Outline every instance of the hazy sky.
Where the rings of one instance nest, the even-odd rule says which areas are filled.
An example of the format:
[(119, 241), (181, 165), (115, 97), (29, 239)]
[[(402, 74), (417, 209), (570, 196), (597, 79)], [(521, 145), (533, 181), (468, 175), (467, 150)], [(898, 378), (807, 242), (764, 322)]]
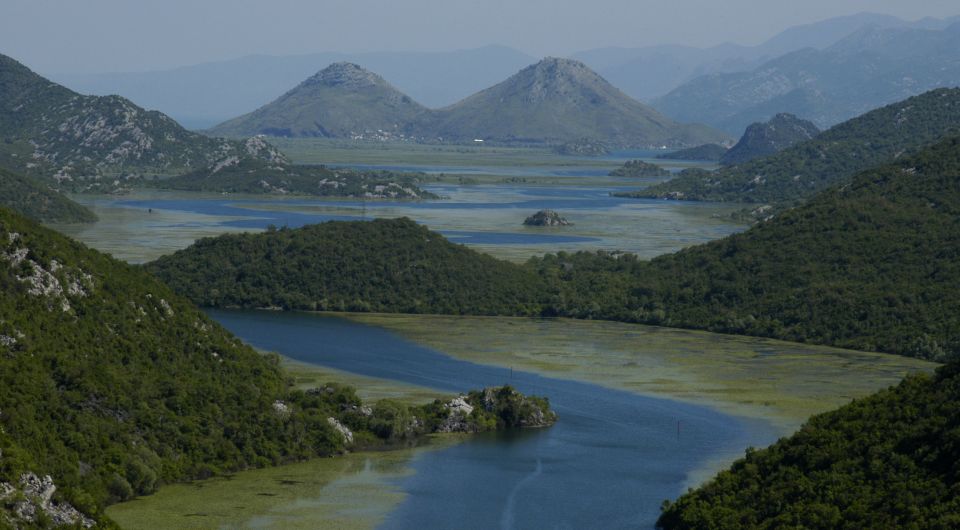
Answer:
[(886, 13), (910, 20), (931, 16), (940, 17), (960, 14), (958, 0), (0, 0), (0, 53), (9, 55), (44, 73), (150, 70), (260, 53), (277, 55), (329, 51), (450, 50), (502, 43), (536, 56), (565, 55), (575, 51), (604, 46), (639, 46), (674, 42), (705, 47), (727, 41), (743, 44), (758, 43), (790, 26), (863, 11)]

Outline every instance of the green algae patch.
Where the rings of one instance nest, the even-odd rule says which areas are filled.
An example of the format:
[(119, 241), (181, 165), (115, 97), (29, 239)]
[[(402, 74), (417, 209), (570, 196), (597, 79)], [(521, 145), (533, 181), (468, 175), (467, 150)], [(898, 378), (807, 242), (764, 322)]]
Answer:
[(296, 387), (305, 390), (320, 387), (331, 381), (351, 386), (356, 389), (357, 395), (366, 403), (372, 403), (382, 399), (393, 399), (407, 404), (414, 405), (432, 402), (436, 399), (451, 399), (451, 393), (391, 380), (364, 376), (315, 364), (305, 363), (281, 356), (281, 366), (291, 379)]
[(829, 410), (899, 382), (908, 373), (933, 371), (937, 364), (904, 357), (763, 339), (613, 322), (549, 319), (367, 314), (344, 314), (347, 318), (392, 330), (407, 338), (462, 360), (540, 373), (545, 376), (582, 381), (650, 396), (675, 399), (712, 408), (725, 413), (769, 421), (785, 434), (793, 431), (811, 415)]
[(350, 454), (272, 468), (253, 470), (196, 482), (164, 486), (155, 494), (112, 506), (107, 509), (107, 515), (123, 528), (132, 530), (164, 528), (191, 529), (275, 528), (292, 529), (367, 529), (376, 527), (405, 498), (398, 485), (400, 479), (413, 473), (410, 464), (419, 452), (444, 448), (462, 441), (464, 436), (431, 436), (427, 445), (412, 449)]

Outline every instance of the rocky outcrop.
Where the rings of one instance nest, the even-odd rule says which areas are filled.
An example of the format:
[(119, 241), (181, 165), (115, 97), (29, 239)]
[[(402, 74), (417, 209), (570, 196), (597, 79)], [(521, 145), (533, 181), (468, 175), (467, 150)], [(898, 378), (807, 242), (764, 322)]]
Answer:
[(439, 425), (435, 431), (441, 433), (464, 432), (471, 432), (476, 430), (476, 423), (470, 421), (470, 416), (474, 410), (474, 406), (470, 405), (467, 401), (467, 396), (462, 394), (443, 405), (447, 412), (447, 416)]
[(567, 226), (572, 224), (559, 214), (552, 210), (542, 210), (526, 218), (523, 224), (527, 226)]
[(442, 417), (434, 432), (444, 433), (461, 432), (472, 433), (496, 429), (548, 427), (557, 421), (557, 414), (550, 409), (549, 402), (543, 398), (526, 396), (509, 386), (485, 388), (481, 391), (473, 391), (466, 395), (462, 394), (441, 406)]
[(95, 525), (95, 521), (83, 514), (69, 503), (54, 501), (56, 486), (49, 475), (41, 476), (30, 472), (21, 474), (18, 485), (0, 481), (0, 505), (9, 506), (9, 510), (0, 511), (0, 527), (27, 528), (38, 525), (42, 519), (47, 519), (52, 527), (75, 527), (90, 528)]
[(331, 417), (328, 417), (327, 420), (331, 427), (341, 435), (346, 445), (352, 444), (354, 440), (354, 436), (352, 431), (335, 418)]

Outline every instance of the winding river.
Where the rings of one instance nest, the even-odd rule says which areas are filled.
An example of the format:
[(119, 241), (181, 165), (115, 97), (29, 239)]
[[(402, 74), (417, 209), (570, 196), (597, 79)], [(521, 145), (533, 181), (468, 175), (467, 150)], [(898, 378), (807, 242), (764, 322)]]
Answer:
[(724, 415), (705, 408), (672, 401), (650, 398), (583, 383), (542, 377), (535, 374), (461, 361), (404, 339), (387, 330), (332, 316), (254, 311), (211, 311), (211, 316), (251, 345), (299, 360), (364, 375), (389, 379), (451, 392), (509, 383), (526, 393), (548, 396), (562, 420), (549, 429), (482, 435), (452, 447), (419, 453), (412, 463), (415, 473), (397, 480), (406, 499), (389, 514), (382, 528), (625, 528), (652, 527), (663, 499), (672, 499), (691, 485), (692, 476), (713, 462), (735, 458), (745, 447), (767, 445), (777, 437), (773, 428), (763, 422)]

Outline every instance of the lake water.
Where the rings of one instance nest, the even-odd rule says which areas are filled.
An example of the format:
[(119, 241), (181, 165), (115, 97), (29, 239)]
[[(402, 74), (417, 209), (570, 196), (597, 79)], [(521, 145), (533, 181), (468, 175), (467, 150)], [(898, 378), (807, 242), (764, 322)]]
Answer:
[(277, 352), (297, 360), (365, 375), (410, 383), (453, 393), (508, 382), (524, 392), (548, 397), (562, 419), (553, 428), (481, 435), (450, 448), (420, 453), (413, 461), (414, 475), (396, 480), (407, 498), (384, 521), (383, 528), (652, 528), (662, 500), (674, 498), (688, 487), (691, 476), (714, 461), (732, 459), (749, 446), (765, 446), (776, 438), (775, 430), (764, 422), (724, 415), (702, 407), (646, 397), (578, 382), (547, 378), (535, 374), (460, 361), (400, 337), (384, 329), (332, 316), (254, 311), (210, 311), (211, 316), (246, 341), (259, 348)]
[[(453, 240), (502, 258), (522, 261), (534, 255), (563, 251), (600, 250), (631, 252), (648, 258), (729, 235), (745, 228), (728, 217), (737, 205), (613, 198), (609, 193), (631, 188), (598, 183), (591, 186), (589, 179), (577, 184), (549, 185), (492, 184), (464, 186), (438, 183), (427, 187), (445, 199), (415, 202), (340, 200), (246, 196), (228, 196), (169, 192), (139, 191), (127, 197), (77, 196), (79, 201), (93, 208), (102, 220), (94, 224), (56, 226), (60, 230), (96, 248), (108, 251), (120, 258), (138, 263), (189, 245), (196, 238), (228, 232), (262, 230), (269, 225), (293, 227), (334, 220), (410, 217)], [(566, 227), (524, 227), (523, 219), (541, 209), (554, 209), (574, 224)]]

